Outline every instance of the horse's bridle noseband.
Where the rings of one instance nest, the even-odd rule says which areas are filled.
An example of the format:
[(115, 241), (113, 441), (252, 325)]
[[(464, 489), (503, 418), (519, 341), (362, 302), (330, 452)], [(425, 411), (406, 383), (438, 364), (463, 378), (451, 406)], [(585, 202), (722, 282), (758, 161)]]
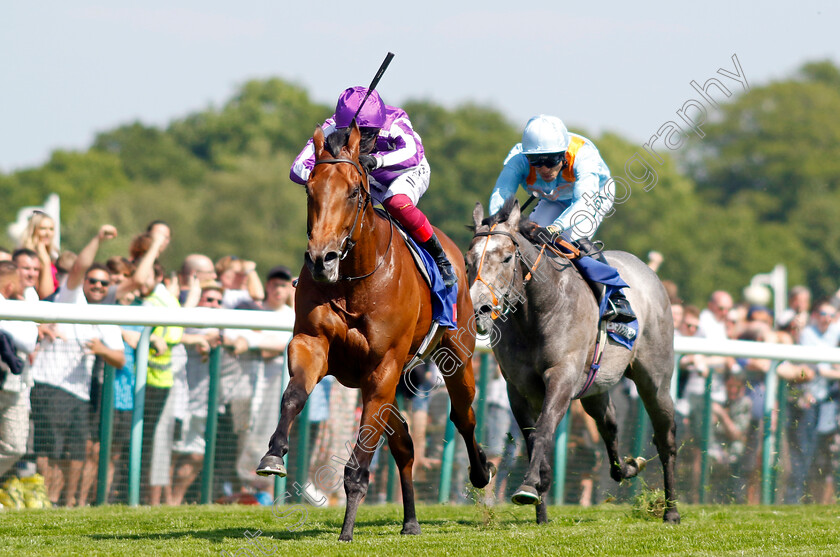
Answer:
[[(527, 262), (521, 251), (519, 242), (515, 235), (509, 232), (501, 230), (494, 230), (498, 223), (492, 225), (488, 231), (474, 233), (474, 238), (481, 237), (498, 235), (507, 236), (513, 243), (515, 247), (515, 254), (516, 260), (514, 264), (514, 276), (510, 286), (505, 292), (500, 301), (496, 296), (494, 290), (481, 275), (481, 271), (489, 241), (485, 246), (480, 259), (476, 273), (476, 277), (473, 282), (480, 281), (487, 287), (490, 292), (494, 306), (491, 311), (491, 318), (494, 320), (509, 313), (514, 306), (507, 302), (511, 296), (511, 292), (516, 275), (517, 270), (522, 261)], [(540, 263), (545, 249), (544, 245), (539, 254), (528, 272), (523, 278), (523, 288), (529, 283)]]
[[(360, 182), (360, 195), (358, 199), (356, 212), (353, 223), (347, 235), (340, 243), (340, 248), (339, 261), (344, 260), (345, 258), (356, 245), (356, 241), (351, 239), (358, 223), (360, 232), (362, 224), (359, 220), (359, 218), (367, 207), (371, 200), (371, 194)], [(332, 164), (347, 163), (353, 165), (361, 177), (362, 181), (366, 181), (367, 175), (363, 170), (360, 164), (353, 160), (345, 158), (332, 158), (316, 160), (314, 164)], [(346, 280), (356, 280), (365, 278), (373, 274), (383, 263), (391, 246), (393, 235), (393, 222), (390, 222), (390, 229), (391, 235), (386, 252), (372, 271), (364, 275), (352, 277), (340, 277)], [(362, 199), (364, 196), (364, 203)]]

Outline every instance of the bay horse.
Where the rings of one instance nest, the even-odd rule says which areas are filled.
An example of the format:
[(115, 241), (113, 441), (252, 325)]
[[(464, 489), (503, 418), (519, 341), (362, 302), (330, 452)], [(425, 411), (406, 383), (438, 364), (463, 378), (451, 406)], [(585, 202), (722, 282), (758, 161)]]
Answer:
[(606, 342), (594, 380), (589, 376), (598, 334), (598, 305), (591, 289), (567, 259), (544, 256), (526, 235), (535, 228), (532, 222), (522, 219), (518, 201), (512, 199), (496, 214), (484, 220), (483, 206), (477, 204), (473, 213), (475, 234), (466, 257), (478, 333), (492, 333), (493, 350), (507, 384), (511, 407), (528, 446), (529, 466), (521, 485), (511, 499), (518, 504), (535, 504), (537, 523), (547, 522), (545, 496), (552, 480), (550, 460), (557, 426), (569, 409), (573, 397), (580, 398), (586, 412), (593, 417), (607, 448), (611, 477), (616, 481), (636, 476), (643, 462), (635, 459), (619, 460), (616, 414), (608, 392), (624, 375), (634, 381), (653, 425), (654, 441), (663, 467), (666, 502), (664, 522), (679, 523), (680, 517), (676, 505), (674, 469), (676, 456), (674, 408), (669, 389), (674, 368), (673, 323), (668, 296), (656, 274), (635, 256), (621, 251), (605, 251), (606, 258), (630, 286), (626, 293), (638, 318), (638, 333), (632, 351), (610, 340)]
[[(358, 507), (368, 490), (370, 462), (384, 429), (399, 472), (404, 510), (402, 534), (421, 534), (416, 516), (412, 472), (414, 447), (405, 421), (394, 406), (396, 390), (404, 366), (415, 354), (431, 326), (432, 314), (429, 289), (419, 273), (409, 250), (393, 229), (395, 224), (375, 214), (367, 176), (358, 161), (360, 133), (355, 123), (345, 132), (338, 130), (326, 138), (319, 127), (313, 135), (316, 163), (306, 185), (308, 246), (295, 297), (296, 320), (288, 351), (290, 382), (282, 398), (281, 417), (257, 472), (262, 475), (286, 475), (282, 459), (288, 452), (288, 436), (293, 419), (298, 415), (316, 384), (329, 374), (348, 387), (361, 389), (363, 405), (359, 431), (351, 458), (344, 471), (346, 510), (339, 540), (351, 541)], [(451, 402), (450, 417), (467, 445), (472, 485), (480, 488), (489, 484), (491, 469), (475, 437), (476, 420), (471, 405), (475, 395), (475, 383), (471, 357), (476, 339), (467, 322), (474, 316), (461, 253), (452, 240), (435, 229), (458, 276), (457, 328), (443, 331), (438, 344), (451, 356), (447, 370), (442, 371)]]

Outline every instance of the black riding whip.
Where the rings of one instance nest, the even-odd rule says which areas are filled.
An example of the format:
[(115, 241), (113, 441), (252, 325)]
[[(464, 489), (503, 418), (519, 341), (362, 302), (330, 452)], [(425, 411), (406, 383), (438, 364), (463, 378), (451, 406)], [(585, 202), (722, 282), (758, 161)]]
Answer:
[(394, 56), (394, 53), (388, 52), (369, 86), (366, 94), (360, 104), (352, 120), (355, 121), (361, 110), (371, 93), (376, 87)]

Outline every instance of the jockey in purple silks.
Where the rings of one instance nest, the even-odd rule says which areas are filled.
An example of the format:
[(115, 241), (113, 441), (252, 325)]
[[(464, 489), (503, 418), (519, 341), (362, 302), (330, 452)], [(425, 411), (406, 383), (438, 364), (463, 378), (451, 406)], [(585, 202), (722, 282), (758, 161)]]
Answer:
[[(359, 163), (367, 170), (372, 197), (381, 204), (395, 220), (401, 224), (415, 241), (424, 247), (435, 260), (447, 288), (457, 283), (457, 277), (428, 219), (415, 205), (428, 188), (430, 179), (430, 169), (425, 157), (420, 136), (415, 132), (405, 111), (396, 107), (385, 105), (376, 91), (372, 91), (356, 118), (361, 134)], [(363, 87), (353, 87), (345, 90), (339, 97), (334, 115), (322, 123), (323, 135), (328, 136), (336, 130), (349, 127), (368, 89)], [(294, 161), (289, 176), (296, 183), (305, 184), (315, 164), (314, 141), (310, 139)]]

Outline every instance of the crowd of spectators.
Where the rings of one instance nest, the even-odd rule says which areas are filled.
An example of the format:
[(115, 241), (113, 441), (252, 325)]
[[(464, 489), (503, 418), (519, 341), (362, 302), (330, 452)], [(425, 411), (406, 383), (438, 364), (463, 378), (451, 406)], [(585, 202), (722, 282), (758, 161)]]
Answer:
[[(107, 501), (126, 503), (128, 456), (134, 400), (137, 351), (143, 327), (124, 325), (45, 324), (0, 320), (0, 505), (20, 504), (13, 495), (26, 481), (34, 505), (84, 506), (96, 500), (101, 399), (105, 364), (114, 368), (114, 412), (111, 457), (107, 473)], [(141, 502), (152, 505), (196, 502), (204, 460), (208, 411), (218, 415), (215, 494), (236, 502), (246, 496), (270, 504), (273, 482), (253, 472), (277, 423), (288, 332), (158, 326), (151, 331), (143, 415)], [(785, 503), (834, 502), (840, 443), (837, 403), (840, 398), (840, 366), (694, 355), (679, 358), (677, 380), (678, 473), (683, 501), (700, 501), (701, 466), (708, 461), (712, 500), (759, 503), (766, 375), (774, 364), (787, 392), (770, 425), (784, 430), (779, 492)], [(261, 274), (254, 262), (228, 255), (216, 261), (197, 253), (186, 256), (176, 273), (167, 273), (158, 260), (170, 245), (171, 229), (157, 220), (132, 239), (128, 253), (99, 262), (100, 247), (118, 236), (115, 227), (106, 224), (77, 254), (58, 250), (52, 218), (35, 211), (17, 250), (0, 250), (0, 299), (77, 304), (111, 304), (272, 311), (285, 318), (294, 318), (294, 275), (280, 264)], [(812, 304), (807, 287), (791, 288), (787, 312), (777, 317), (766, 307), (735, 302), (730, 292), (714, 291), (703, 309), (682, 302), (676, 284), (663, 281), (671, 299), (675, 335), (834, 347), (840, 340), (837, 297)], [(326, 379), (311, 394), (306, 435), (310, 446), (303, 458), (287, 462), (292, 482), (299, 480), (310, 501), (343, 502), (340, 482), (328, 488), (305, 481), (317, 469), (346, 454), (346, 444), (353, 441), (359, 417), (359, 393)], [(440, 443), (427, 443), (427, 437), (437, 439), (446, 413), (430, 410), (431, 393), (443, 393), (437, 370), (432, 365), (415, 368), (400, 385), (400, 401), (415, 440), (415, 478), (433, 481), (427, 473), (440, 465)], [(514, 484), (508, 480), (524, 462), (523, 440), (510, 410), (505, 380), (491, 363), (482, 443), (499, 472), (493, 488), (499, 501)], [(570, 475), (566, 501), (588, 506), (607, 498), (603, 449), (595, 423), (577, 403), (572, 406), (568, 453)], [(626, 380), (613, 391), (624, 452), (636, 405), (634, 385)], [(220, 348), (219, 407), (208, 408), (209, 354)], [(386, 484), (387, 467), (377, 453), (372, 478), (372, 494)], [(302, 431), (295, 423), (290, 446), (296, 447)], [(662, 263), (661, 257), (650, 257), (653, 269)]]

